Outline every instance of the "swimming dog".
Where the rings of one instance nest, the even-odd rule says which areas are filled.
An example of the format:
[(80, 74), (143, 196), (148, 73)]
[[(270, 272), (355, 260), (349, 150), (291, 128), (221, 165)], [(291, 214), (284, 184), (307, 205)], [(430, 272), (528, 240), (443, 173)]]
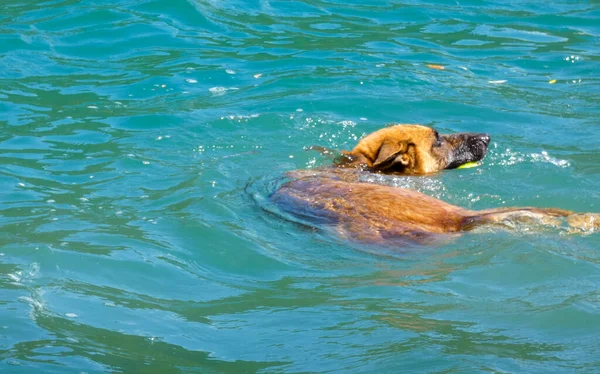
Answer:
[(569, 231), (587, 233), (600, 229), (600, 213), (575, 213), (567, 210), (551, 208), (501, 208), (477, 211), (461, 208), (414, 190), (362, 182), (358, 176), (363, 172), (405, 175), (428, 175), (447, 169), (452, 169), (471, 162), (477, 162), (484, 159), (491, 137), (484, 133), (462, 133), (442, 135), (432, 128), (418, 125), (393, 125), (379, 130), (361, 139), (353, 150), (343, 152), (343, 156), (335, 162), (333, 168), (314, 171), (308, 170), (288, 173), (290, 180), (284, 184), (271, 196), (271, 200), (283, 210), (299, 218), (331, 227), (342, 237), (363, 242), (381, 243), (410, 242), (425, 244), (436, 241), (441, 235), (455, 235), (488, 225), (511, 228), (515, 223), (535, 227), (560, 227), (565, 225)]

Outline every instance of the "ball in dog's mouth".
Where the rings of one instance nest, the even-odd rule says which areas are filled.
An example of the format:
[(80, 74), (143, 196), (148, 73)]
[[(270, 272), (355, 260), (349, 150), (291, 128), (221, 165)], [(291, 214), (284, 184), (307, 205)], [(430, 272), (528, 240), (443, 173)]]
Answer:
[(457, 167), (457, 169), (461, 169), (472, 168), (479, 166), (481, 164), (478, 162), (468, 162), (462, 165)]

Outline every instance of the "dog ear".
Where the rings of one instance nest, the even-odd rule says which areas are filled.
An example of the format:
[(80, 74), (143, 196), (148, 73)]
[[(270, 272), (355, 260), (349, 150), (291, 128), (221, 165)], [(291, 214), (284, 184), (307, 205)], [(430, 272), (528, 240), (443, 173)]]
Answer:
[(373, 164), (374, 168), (383, 170), (398, 164), (400, 164), (404, 166), (408, 166), (410, 160), (407, 154), (408, 147), (407, 143), (390, 140), (385, 140), (380, 147), (376, 158)]

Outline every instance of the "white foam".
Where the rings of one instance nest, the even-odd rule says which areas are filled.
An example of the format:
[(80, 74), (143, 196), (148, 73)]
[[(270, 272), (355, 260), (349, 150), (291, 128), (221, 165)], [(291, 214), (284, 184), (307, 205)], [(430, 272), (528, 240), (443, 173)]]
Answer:
[(539, 153), (535, 153), (525, 154), (511, 150), (509, 147), (500, 153), (492, 152), (486, 159), (486, 164), (491, 165), (511, 166), (516, 164), (525, 163), (548, 163), (562, 168), (566, 168), (572, 166), (568, 160), (559, 159), (550, 155), (547, 151), (542, 151)]
[(227, 92), (227, 88), (221, 86), (217, 86), (215, 87), (209, 88), (209, 92), (210, 92), (215, 96), (219, 96), (223, 95)]

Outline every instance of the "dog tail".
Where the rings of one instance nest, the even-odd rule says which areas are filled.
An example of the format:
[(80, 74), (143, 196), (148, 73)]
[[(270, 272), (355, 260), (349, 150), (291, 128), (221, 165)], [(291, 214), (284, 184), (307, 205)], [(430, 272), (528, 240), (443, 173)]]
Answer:
[(565, 218), (572, 216), (574, 212), (567, 210), (552, 208), (518, 207), (514, 208), (498, 208), (479, 211), (474, 211), (466, 217), (462, 226), (462, 230), (469, 231), (479, 226), (486, 225), (498, 225), (511, 227), (517, 224), (524, 224), (530, 226), (545, 226), (560, 227)]
[(525, 207), (509, 207), (507, 208), (496, 208), (479, 211), (477, 213), (483, 216), (500, 216), (508, 214), (537, 214), (549, 216), (554, 217), (566, 217), (574, 213), (572, 211), (556, 208), (547, 208)]

